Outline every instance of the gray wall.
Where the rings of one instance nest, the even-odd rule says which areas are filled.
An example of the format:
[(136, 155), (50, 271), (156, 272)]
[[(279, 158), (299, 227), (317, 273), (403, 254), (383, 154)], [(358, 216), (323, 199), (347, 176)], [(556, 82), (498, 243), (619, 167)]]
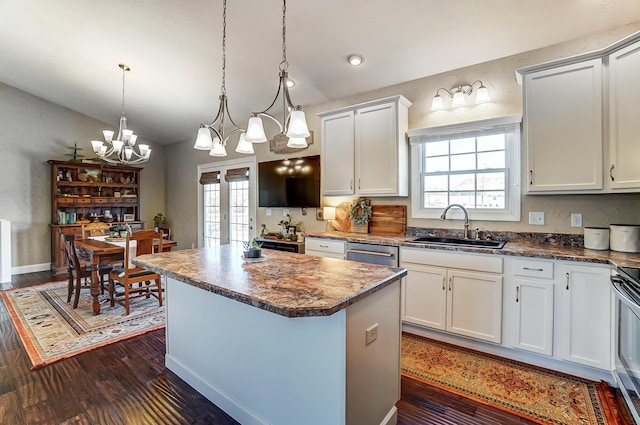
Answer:
[[(89, 156), (91, 152), (90, 140), (100, 138), (103, 130), (117, 125), (119, 116), (114, 116), (112, 124), (106, 124), (29, 94), (7, 85), (0, 83), (0, 218), (10, 220), (12, 228), (12, 267), (17, 273), (47, 269), (50, 262), (50, 228), (51, 200), (50, 167), (46, 161), (50, 159), (68, 160), (67, 154), (73, 152), (67, 148), (75, 143), (84, 150), (79, 152)], [(141, 215), (145, 221), (150, 222), (157, 211), (164, 211), (165, 199), (165, 162), (164, 147), (148, 141), (153, 149), (151, 160), (143, 165), (141, 193)], [(130, 127), (135, 130), (135, 119), (129, 115)]]
[[(304, 106), (310, 129), (314, 131), (315, 143), (308, 149), (300, 151), (296, 156), (320, 154), (320, 121), (315, 113), (394, 95), (402, 94), (414, 103), (409, 110), (409, 129), (419, 128), (487, 118), (511, 114), (522, 113), (522, 87), (516, 83), (515, 69), (602, 48), (640, 30), (640, 22), (589, 37), (421, 79), (408, 82), (319, 105)], [(570, 213), (582, 213), (584, 226), (606, 225), (619, 222), (640, 223), (639, 195), (634, 194), (618, 195), (590, 195), (522, 196), (522, 220), (518, 222), (473, 222), (483, 229), (535, 232), (581, 233), (583, 229), (570, 227)], [(173, 163), (167, 171), (167, 210), (170, 217), (180, 217), (173, 225), (180, 246), (188, 247), (197, 242), (196, 181), (197, 165), (217, 161), (205, 153), (192, 150), (193, 139), (167, 148), (167, 152)], [(480, 78), (488, 86), (492, 99), (491, 103), (453, 110), (430, 112), (432, 98), (439, 87), (452, 87), (462, 82), (470, 83)], [(325, 222), (315, 221), (315, 210), (310, 210), (307, 217), (302, 217), (300, 208), (291, 211), (295, 218), (304, 220), (307, 231), (324, 231)], [(408, 218), (409, 226), (440, 228), (458, 228), (457, 222)], [(257, 218), (258, 225), (265, 223), (270, 230), (276, 230), (283, 211), (274, 209), (272, 217), (267, 217), (264, 209), (260, 207)], [(287, 157), (269, 152), (266, 145), (254, 145), (258, 162)], [(529, 211), (545, 211), (546, 226), (533, 226), (528, 224)], [(373, 203), (386, 204), (405, 204), (410, 208), (410, 198), (373, 198)], [(324, 197), (323, 203), (330, 206), (351, 199), (347, 198)], [(224, 160), (240, 156), (233, 151), (236, 143), (235, 139), (227, 149), (230, 155)], [(233, 93), (230, 93), (230, 107), (233, 108)], [(265, 100), (256, 99), (256, 104), (263, 104)], [(295, 88), (291, 94), (295, 102)], [(332, 172), (326, 169), (322, 173)]]

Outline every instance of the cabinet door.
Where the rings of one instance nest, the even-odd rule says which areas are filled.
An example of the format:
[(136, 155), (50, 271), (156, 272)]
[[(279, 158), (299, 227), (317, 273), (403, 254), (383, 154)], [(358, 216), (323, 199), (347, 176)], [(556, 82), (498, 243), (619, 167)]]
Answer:
[(640, 99), (640, 81), (638, 77), (640, 73), (640, 43), (635, 43), (609, 56), (610, 106), (610, 162), (608, 180), (610, 189), (627, 189), (640, 188), (640, 121), (638, 117), (638, 99)]
[(513, 337), (513, 346), (525, 350), (547, 355), (552, 355), (553, 330), (553, 301), (554, 281), (548, 281), (525, 279), (514, 279), (513, 283), (515, 291), (510, 304), (514, 319), (507, 325), (512, 327)]
[(356, 111), (355, 124), (355, 143), (357, 152), (355, 169), (357, 193), (366, 196), (397, 195), (398, 173), (398, 159), (397, 104), (393, 102), (359, 109)]
[(502, 311), (502, 276), (453, 270), (448, 270), (447, 331), (496, 343), (501, 343)]
[(524, 75), (524, 134), (526, 139), (528, 164), (528, 192), (551, 192), (594, 191), (603, 189), (602, 134), (602, 99), (601, 58), (580, 63), (565, 66)]
[(441, 330), (445, 330), (446, 322), (446, 273), (445, 269), (414, 265), (409, 266), (403, 265), (408, 271), (407, 276), (402, 279), (401, 303), (402, 301), (401, 312), (403, 321), (417, 325), (424, 326)]
[(351, 195), (355, 194), (354, 175), (354, 111), (349, 111), (322, 118), (321, 128), (322, 150), (322, 191), (324, 196), (339, 195)]
[(560, 269), (563, 277), (561, 292), (562, 296), (562, 310), (561, 315), (562, 329), (562, 355), (563, 359), (606, 370), (611, 370), (610, 352), (611, 348), (611, 297), (609, 279), (611, 270), (607, 267), (593, 267), (567, 264), (563, 264)]

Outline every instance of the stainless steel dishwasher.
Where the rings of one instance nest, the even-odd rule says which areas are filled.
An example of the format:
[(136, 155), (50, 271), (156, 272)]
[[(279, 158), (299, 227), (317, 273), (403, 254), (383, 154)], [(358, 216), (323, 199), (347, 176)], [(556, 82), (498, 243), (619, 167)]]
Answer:
[(347, 242), (346, 258), (347, 260), (398, 267), (399, 264), (398, 259), (398, 247), (372, 244), (362, 243), (355, 243)]

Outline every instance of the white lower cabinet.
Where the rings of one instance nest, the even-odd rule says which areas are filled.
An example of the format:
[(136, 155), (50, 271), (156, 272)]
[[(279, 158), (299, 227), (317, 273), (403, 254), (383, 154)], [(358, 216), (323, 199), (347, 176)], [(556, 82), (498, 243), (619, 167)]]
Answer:
[(408, 273), (402, 283), (402, 318), (404, 322), (497, 343), (501, 343), (502, 331), (502, 261), (501, 257), (439, 252), (426, 249), (415, 249), (402, 247), (400, 251), (400, 266), (407, 269)]
[(612, 322), (612, 302), (609, 282), (610, 276), (610, 266), (585, 266), (572, 263), (560, 263), (558, 284), (562, 302), (562, 309), (560, 318), (561, 326), (561, 357), (566, 360), (601, 369), (611, 370)]
[(508, 346), (550, 356), (553, 355), (554, 314), (554, 281), (553, 262), (536, 260), (525, 258), (506, 258), (505, 263), (505, 268), (508, 275), (505, 293), (505, 331), (508, 335)]

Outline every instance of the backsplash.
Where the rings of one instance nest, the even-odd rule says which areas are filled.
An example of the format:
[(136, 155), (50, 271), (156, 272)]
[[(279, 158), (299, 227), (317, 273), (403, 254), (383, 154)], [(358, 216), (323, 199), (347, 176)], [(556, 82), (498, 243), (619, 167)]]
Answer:
[[(489, 238), (493, 240), (518, 242), (536, 244), (545, 244), (557, 246), (561, 246), (584, 247), (584, 237), (580, 234), (563, 234), (541, 233), (516, 232), (500, 231), (484, 231), (480, 230), (480, 239), (485, 239)], [(462, 230), (430, 228), (407, 227), (407, 237), (424, 236), (451, 237), (462, 238), (463, 234)], [(475, 238), (475, 231), (471, 229), (469, 237)]]

